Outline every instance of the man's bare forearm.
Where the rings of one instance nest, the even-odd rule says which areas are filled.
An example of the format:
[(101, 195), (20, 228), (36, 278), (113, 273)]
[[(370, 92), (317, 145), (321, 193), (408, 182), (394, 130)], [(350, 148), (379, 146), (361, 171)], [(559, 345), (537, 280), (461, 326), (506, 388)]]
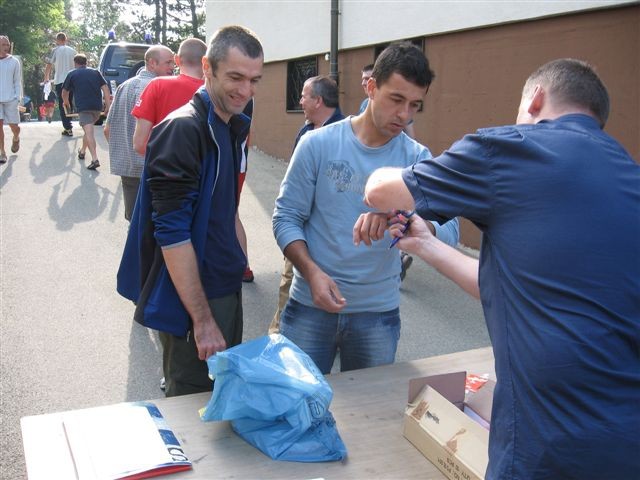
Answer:
[(50, 81), (50, 75), (52, 68), (52, 64), (46, 64), (44, 75), (44, 81), (45, 83), (49, 81)]
[(310, 256), (308, 250), (306, 242), (302, 240), (295, 240), (287, 245), (283, 251), (284, 255), (288, 258), (308, 282), (312, 275), (320, 269)]
[(146, 147), (148, 140), (153, 124), (147, 120), (143, 119), (137, 119), (133, 139), (133, 145), (134, 149), (138, 154), (143, 155), (145, 154)]
[(435, 268), (443, 275), (451, 280), (472, 296), (479, 299), (480, 295), (478, 281), (478, 274), (479, 262), (474, 258), (468, 256), (432, 236), (430, 236), (423, 241), (420, 249), (415, 253), (423, 260)]
[(202, 285), (199, 273), (194, 249), (191, 243), (187, 243), (176, 247), (166, 248), (162, 250), (163, 255), (165, 262), (173, 283), (180, 297), (194, 324), (202, 322), (213, 321), (213, 317), (205, 294)]

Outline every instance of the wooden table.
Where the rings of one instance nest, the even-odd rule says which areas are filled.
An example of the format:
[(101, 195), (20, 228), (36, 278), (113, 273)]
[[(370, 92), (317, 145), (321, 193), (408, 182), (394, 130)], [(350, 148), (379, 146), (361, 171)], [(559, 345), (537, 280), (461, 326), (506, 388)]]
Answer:
[[(231, 429), (228, 422), (201, 422), (197, 411), (209, 401), (210, 394), (206, 393), (154, 400), (179, 440), (186, 454), (193, 463), (193, 471), (168, 475), (167, 479), (327, 479), (441, 479), (445, 478), (402, 434), (404, 410), (407, 402), (408, 382), (412, 378), (465, 370), (471, 373), (488, 374), (495, 379), (492, 348), (478, 349), (381, 367), (342, 373), (326, 376), (335, 393), (330, 409), (336, 420), (339, 432), (347, 448), (348, 458), (341, 462), (317, 463), (298, 463), (273, 461), (238, 437)], [(61, 412), (21, 418), (21, 424), (28, 475), (30, 480), (49, 479), (76, 479), (60, 418)]]

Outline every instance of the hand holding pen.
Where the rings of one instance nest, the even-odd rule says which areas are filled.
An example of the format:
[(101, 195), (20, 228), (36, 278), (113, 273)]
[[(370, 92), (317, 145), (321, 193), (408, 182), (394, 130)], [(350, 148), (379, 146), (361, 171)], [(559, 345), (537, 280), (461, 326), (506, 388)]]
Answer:
[[(407, 221), (404, 225), (401, 230), (402, 234), (406, 232), (410, 226), (410, 220), (409, 222), (410, 217), (417, 213), (413, 210), (408, 212), (402, 211), (398, 211), (397, 215), (401, 215), (405, 217)], [(393, 248), (398, 242), (401, 238), (402, 237), (395, 237), (392, 241), (389, 246), (389, 249)]]

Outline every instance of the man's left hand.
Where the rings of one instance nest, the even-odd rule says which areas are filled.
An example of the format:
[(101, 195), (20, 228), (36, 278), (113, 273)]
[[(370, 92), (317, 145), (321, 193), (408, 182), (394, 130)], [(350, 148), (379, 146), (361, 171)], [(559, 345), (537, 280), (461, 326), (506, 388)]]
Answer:
[(353, 228), (353, 243), (357, 246), (363, 241), (367, 246), (371, 246), (372, 242), (384, 238), (384, 233), (388, 226), (388, 215), (384, 213), (379, 213), (370, 212), (360, 215)]

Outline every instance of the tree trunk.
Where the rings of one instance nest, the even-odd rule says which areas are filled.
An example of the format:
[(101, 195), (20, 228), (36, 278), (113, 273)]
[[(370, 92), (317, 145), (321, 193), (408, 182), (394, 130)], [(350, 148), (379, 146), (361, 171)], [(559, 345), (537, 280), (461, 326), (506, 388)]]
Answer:
[(162, 44), (166, 46), (167, 40), (167, 5), (166, 0), (162, 0)]
[(160, 0), (155, 0), (155, 5), (156, 9), (154, 22), (155, 36), (156, 41), (157, 41), (162, 44), (165, 44), (165, 42), (161, 40), (161, 34), (160, 11)]
[(191, 15), (192, 22), (191, 20), (192, 30), (192, 35), (194, 38), (198, 38), (199, 27), (198, 18), (196, 12), (196, 3), (195, 5), (196, 0), (189, 0)]

